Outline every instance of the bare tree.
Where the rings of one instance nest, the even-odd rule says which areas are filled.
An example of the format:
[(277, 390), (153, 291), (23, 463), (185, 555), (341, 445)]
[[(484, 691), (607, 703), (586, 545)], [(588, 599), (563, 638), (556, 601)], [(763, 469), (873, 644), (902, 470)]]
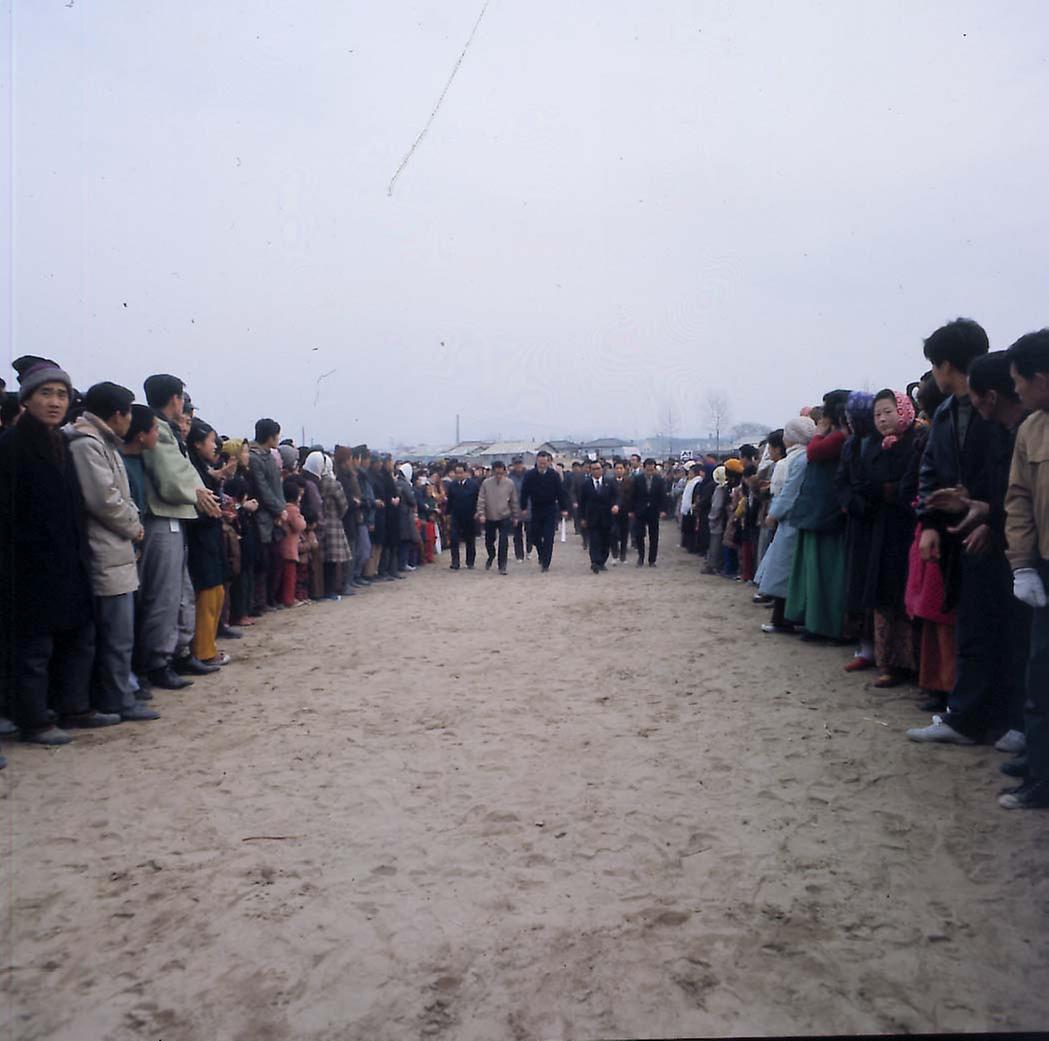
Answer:
[(721, 432), (728, 427), (731, 417), (730, 405), (727, 395), (721, 390), (712, 388), (707, 394), (706, 399), (709, 421), (716, 440), (716, 452), (720, 455), (720, 442)]

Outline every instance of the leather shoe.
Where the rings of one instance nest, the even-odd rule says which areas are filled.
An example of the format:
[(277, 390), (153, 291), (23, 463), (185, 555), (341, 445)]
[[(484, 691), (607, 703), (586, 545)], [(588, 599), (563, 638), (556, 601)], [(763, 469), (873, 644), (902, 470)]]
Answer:
[(70, 743), (73, 739), (72, 735), (56, 726), (52, 725), (40, 730), (23, 732), (22, 738), (23, 742), (52, 747)]
[(148, 721), (155, 720), (160, 718), (160, 713), (155, 710), (150, 708), (141, 702), (136, 702), (133, 707), (123, 710), (120, 714), (123, 721)]
[(1019, 778), (1023, 779), (1027, 776), (1028, 762), (1026, 755), (1019, 755), (1011, 759), (1000, 764), (999, 770), (1007, 776)]
[(224, 639), (240, 639), (244, 636), (241, 632), (229, 626), (221, 626), (217, 632), (217, 638)]
[(178, 675), (205, 675), (210, 674), (219, 670), (220, 666), (216, 665), (208, 665), (202, 662), (190, 655), (179, 659), (172, 659), (171, 667)]
[(166, 690), (181, 690), (193, 685), (193, 681), (179, 676), (169, 665), (163, 668), (152, 670), (147, 675), (148, 682), (154, 687)]

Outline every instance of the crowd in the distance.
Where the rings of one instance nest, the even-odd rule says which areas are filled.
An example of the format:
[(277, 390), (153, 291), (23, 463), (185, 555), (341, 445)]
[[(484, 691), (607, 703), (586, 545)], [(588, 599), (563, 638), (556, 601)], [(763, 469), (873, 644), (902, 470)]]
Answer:
[(844, 670), (855, 675), (874, 669), (878, 689), (913, 683), (922, 693), (922, 709), (934, 713), (930, 724), (907, 731), (913, 742), (970, 745), (991, 741), (1016, 757), (1001, 764), (1002, 772), (1023, 782), (998, 799), (1005, 808), (1049, 807), (1049, 448), (1049, 330), (1028, 334), (1004, 351), (990, 352), (987, 334), (975, 321), (959, 319), (936, 330), (923, 343), (930, 371), (904, 390), (829, 391), (818, 406), (804, 408), (757, 447), (748, 446), (720, 465), (709, 457), (676, 485), (683, 547), (705, 557), (704, 572), (757, 584), (754, 600), (772, 610), (764, 632), (856, 646)]

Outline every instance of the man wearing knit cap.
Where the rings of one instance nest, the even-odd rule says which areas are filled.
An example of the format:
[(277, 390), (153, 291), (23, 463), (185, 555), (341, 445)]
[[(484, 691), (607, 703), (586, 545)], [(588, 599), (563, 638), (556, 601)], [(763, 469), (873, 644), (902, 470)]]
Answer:
[(0, 629), (9, 643), (7, 648), (14, 684), (11, 710), (25, 740), (46, 745), (66, 744), (72, 737), (50, 721), (49, 710), (53, 701), (64, 727), (109, 725), (120, 722), (120, 715), (90, 712), (90, 684), (95, 645), (91, 585), (82, 555), (82, 500), (73, 465), (59, 429), (67, 414), (72, 394), (71, 378), (52, 360), (26, 356), (13, 362), (20, 381), (19, 399), (25, 410), (16, 425), (0, 438), (0, 583)]

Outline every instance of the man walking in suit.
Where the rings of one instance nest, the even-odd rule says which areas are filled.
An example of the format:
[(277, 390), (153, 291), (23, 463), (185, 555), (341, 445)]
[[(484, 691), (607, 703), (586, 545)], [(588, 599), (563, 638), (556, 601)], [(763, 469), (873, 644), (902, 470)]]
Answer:
[(627, 473), (625, 463), (618, 459), (613, 466), (613, 478), (617, 488), (619, 499), (619, 512), (614, 517), (612, 529), (611, 552), (613, 560), (622, 563), (626, 562), (630, 533), (630, 520), (633, 515), (632, 498), (634, 478)]
[(476, 523), (477, 503), (480, 487), (475, 479), (467, 476), (463, 464), (459, 463), (453, 468), (453, 479), (447, 490), (447, 509), (450, 521), (450, 545), (452, 562), (449, 569), (456, 570), (460, 569), (460, 544), (465, 541), (466, 547), (466, 567), (473, 570), (476, 558)]
[(658, 553), (660, 520), (666, 518), (668, 503), (667, 486), (664, 478), (656, 472), (656, 461), (649, 457), (644, 463), (643, 472), (634, 479), (632, 491), (632, 510), (635, 520), (636, 545), (638, 550), (637, 567), (643, 566), (645, 557), (645, 539), (647, 530), (649, 542), (648, 562), (650, 567), (655, 567)]
[(592, 571), (597, 574), (606, 569), (612, 526), (620, 511), (618, 488), (613, 477), (605, 477), (602, 462), (595, 460), (591, 465), (591, 475), (584, 478), (580, 492), (580, 527), (587, 533)]
[(536, 549), (542, 572), (548, 572), (551, 563), (555, 528), (559, 514), (566, 518), (570, 503), (570, 498), (558, 474), (551, 466), (551, 454), (542, 450), (537, 457), (535, 468), (527, 473), (522, 483), (520, 502), (521, 511), (529, 511), (531, 539)]

